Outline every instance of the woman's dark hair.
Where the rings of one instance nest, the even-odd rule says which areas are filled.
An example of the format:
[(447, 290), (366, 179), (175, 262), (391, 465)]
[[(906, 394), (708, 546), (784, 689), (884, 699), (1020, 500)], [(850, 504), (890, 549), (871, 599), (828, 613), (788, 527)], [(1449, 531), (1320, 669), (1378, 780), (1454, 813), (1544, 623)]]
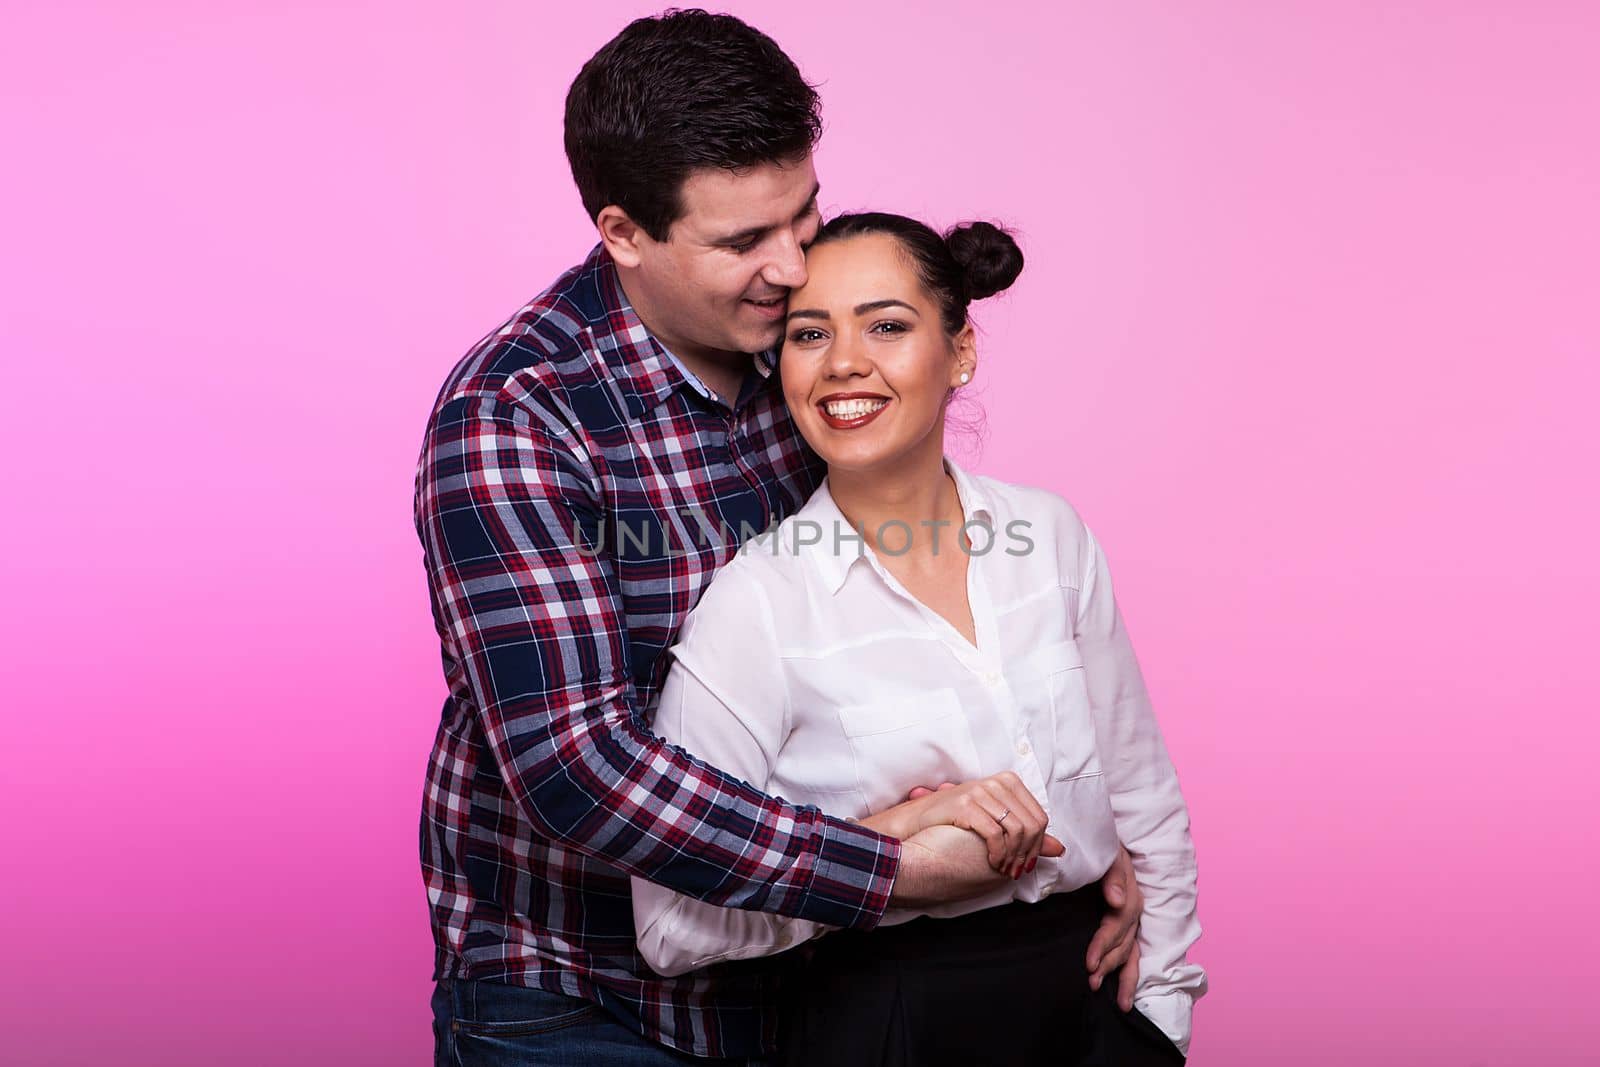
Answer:
[(896, 214), (872, 212), (840, 215), (823, 224), (811, 247), (853, 237), (880, 233), (895, 238), (909, 257), (924, 287), (934, 296), (941, 309), (942, 326), (949, 335), (957, 332), (966, 324), (968, 304), (1007, 289), (1016, 279), (1024, 266), (1024, 257), (1014, 237), (1003, 228), (981, 221), (958, 224), (942, 236), (922, 222)]
[(583, 204), (593, 220), (606, 205), (616, 204), (654, 240), (664, 241), (673, 222), (682, 215), (681, 188), (692, 171), (703, 168), (735, 168), (798, 159), (812, 149), (821, 134), (820, 99), (791, 60), (770, 38), (733, 16), (694, 10), (674, 10), (632, 22), (585, 64), (568, 91), (565, 114), (565, 149)]

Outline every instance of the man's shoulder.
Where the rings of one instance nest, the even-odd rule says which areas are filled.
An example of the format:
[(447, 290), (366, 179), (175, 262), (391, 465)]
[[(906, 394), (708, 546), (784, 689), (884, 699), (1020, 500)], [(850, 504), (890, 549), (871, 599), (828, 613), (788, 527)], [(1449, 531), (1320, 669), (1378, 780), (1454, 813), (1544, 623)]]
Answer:
[(595, 327), (607, 323), (608, 311), (602, 290), (601, 265), (595, 255), (565, 272), (554, 283), (473, 345), (449, 373), (433, 407), (433, 422), (448, 413), (485, 404), (516, 406), (545, 404), (564, 408), (568, 393), (594, 383), (599, 375), (594, 339)]

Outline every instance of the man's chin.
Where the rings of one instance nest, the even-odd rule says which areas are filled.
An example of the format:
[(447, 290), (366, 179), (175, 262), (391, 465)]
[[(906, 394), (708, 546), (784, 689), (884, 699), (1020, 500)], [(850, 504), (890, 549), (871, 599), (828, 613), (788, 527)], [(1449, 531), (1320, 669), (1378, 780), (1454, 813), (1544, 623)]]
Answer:
[(783, 326), (780, 322), (767, 329), (752, 332), (747, 350), (753, 353), (764, 352), (776, 348), (779, 344), (783, 335)]

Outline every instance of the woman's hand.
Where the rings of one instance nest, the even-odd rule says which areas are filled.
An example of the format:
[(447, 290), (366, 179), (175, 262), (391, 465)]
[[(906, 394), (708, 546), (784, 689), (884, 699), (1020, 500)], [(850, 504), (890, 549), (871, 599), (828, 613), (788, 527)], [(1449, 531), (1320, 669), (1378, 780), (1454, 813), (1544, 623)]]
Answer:
[(1102, 882), (1102, 890), (1108, 906), (1087, 953), (1086, 963), (1090, 973), (1089, 986), (1096, 991), (1111, 973), (1121, 968), (1118, 980), (1118, 1004), (1124, 1012), (1131, 1011), (1139, 976), (1139, 956), (1138, 929), (1144, 901), (1127, 848), (1119, 847), (1117, 856)]
[(984, 840), (991, 869), (1014, 878), (1031, 869), (1040, 855), (1052, 857), (1064, 854), (1062, 842), (1044, 832), (1049, 820), (1046, 812), (1015, 772), (1005, 771), (992, 776), (960, 784), (946, 783), (934, 791), (918, 790), (904, 803), (860, 821), (871, 829), (905, 839), (933, 826), (948, 825), (973, 832)]

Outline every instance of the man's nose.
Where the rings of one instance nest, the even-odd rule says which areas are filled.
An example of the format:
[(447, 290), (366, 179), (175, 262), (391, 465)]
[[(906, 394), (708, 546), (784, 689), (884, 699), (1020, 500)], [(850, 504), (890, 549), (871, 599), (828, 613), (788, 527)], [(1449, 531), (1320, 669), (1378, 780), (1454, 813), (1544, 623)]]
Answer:
[(808, 277), (805, 265), (804, 252), (791, 230), (785, 230), (778, 236), (772, 257), (762, 271), (762, 279), (774, 287), (794, 289), (804, 285)]

